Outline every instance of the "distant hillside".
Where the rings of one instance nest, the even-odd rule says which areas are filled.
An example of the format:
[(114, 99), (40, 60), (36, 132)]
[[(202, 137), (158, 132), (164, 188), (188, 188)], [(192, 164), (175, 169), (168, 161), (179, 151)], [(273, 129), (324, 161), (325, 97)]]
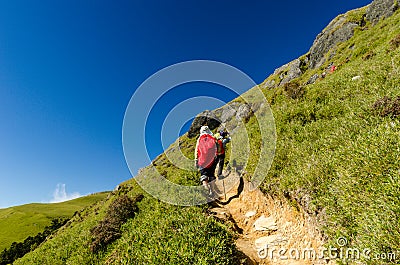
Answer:
[[(274, 161), (261, 186), (262, 191), (276, 201), (288, 203), (308, 222), (316, 227), (323, 236), (326, 246), (338, 246), (338, 241), (343, 247), (369, 251), (373, 257), (362, 256), (356, 260), (341, 259), (340, 264), (398, 264), (400, 256), (400, 148), (400, 14), (397, 0), (376, 0), (370, 5), (338, 16), (317, 37), (309, 53), (279, 68), (259, 86), (271, 105), (276, 124), (277, 142)], [(52, 237), (14, 264), (243, 264), (246, 260), (235, 245), (235, 241), (241, 231), (232, 221), (221, 222), (209, 216), (210, 205), (190, 207), (179, 207), (164, 203), (150, 196), (139, 187), (135, 180), (131, 179), (125, 182), (105, 200), (73, 218)], [(263, 146), (254, 113), (261, 111), (254, 106), (245, 105), (242, 99), (238, 98), (226, 106), (207, 114), (226, 121), (229, 126), (230, 119), (243, 118), (243, 109), (248, 108), (245, 117), (245, 128), (250, 136), (250, 161), (241, 172), (244, 177), (251, 180), (259, 157), (258, 149)], [(173, 182), (185, 185), (199, 185), (199, 176), (194, 172), (188, 172), (173, 165), (169, 159), (180, 151), (192, 160), (196, 138), (191, 138), (186, 134), (149, 166), (141, 171), (136, 178), (145, 181), (147, 172), (154, 166), (161, 174)], [(130, 217), (122, 226), (120, 220), (115, 221), (115, 212), (127, 210)], [(124, 196), (137, 199), (140, 194), (144, 196), (142, 200), (120, 205), (119, 201), (127, 201)], [(232, 145), (241, 141), (235, 137), (236, 128), (232, 127)], [(99, 245), (98, 251), (91, 250), (94, 241)], [(310, 264), (300, 260), (295, 264)], [(250, 242), (249, 248), (254, 247), (254, 242)], [(307, 242), (300, 243), (307, 247)]]
[(109, 193), (105, 192), (86, 196), (69, 201), (58, 203), (35, 203), (3, 209), (0, 209), (0, 252), (4, 249), (9, 247), (12, 242), (18, 242), (22, 241), (29, 236), (34, 236), (40, 232), (42, 232), (45, 227), (51, 224), (51, 220), (57, 218), (71, 218), (74, 213), (80, 211), (86, 207), (91, 205), (105, 198)]

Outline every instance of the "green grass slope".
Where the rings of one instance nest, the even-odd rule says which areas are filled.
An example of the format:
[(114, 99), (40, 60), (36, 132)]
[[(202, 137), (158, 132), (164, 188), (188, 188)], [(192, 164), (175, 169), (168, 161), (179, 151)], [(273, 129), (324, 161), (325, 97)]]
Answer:
[[(316, 69), (302, 68), (304, 74), (287, 85), (271, 89), (262, 88), (269, 101), (274, 114), (278, 138), (274, 162), (262, 185), (263, 191), (276, 197), (290, 200), (295, 207), (301, 208), (315, 219), (328, 240), (328, 245), (337, 246), (336, 241), (340, 235), (348, 240), (346, 247), (370, 250), (371, 258), (361, 257), (361, 262), (368, 264), (398, 264), (400, 240), (400, 120), (396, 113), (396, 99), (400, 94), (400, 11), (373, 26), (368, 23), (364, 26), (356, 28), (355, 35), (349, 40), (338, 45), (335, 51), (328, 52), (326, 64)], [(204, 214), (208, 206), (181, 207), (165, 204), (146, 194), (143, 200), (137, 204), (138, 213), (123, 225), (119, 238), (96, 253), (89, 251), (93, 236), (90, 231), (103, 219), (111, 203), (123, 194), (133, 197), (143, 192), (133, 179), (121, 184), (121, 189), (112, 193), (108, 199), (74, 217), (70, 222), (35, 250), (16, 262), (16, 264), (238, 264), (241, 258), (234, 246), (234, 235), (229, 226), (218, 223)], [(163, 153), (153, 163), (162, 175), (177, 183), (189, 185), (198, 184), (198, 175), (180, 170), (169, 162)], [(254, 148), (261, 145), (259, 133), (253, 116), (245, 126), (252, 138), (250, 145)], [(185, 135), (178, 140), (183, 153), (192, 159), (196, 139), (190, 139)], [(337, 70), (314, 84), (304, 85), (313, 74), (321, 74), (331, 62), (338, 66)], [(246, 169), (249, 179), (257, 163), (258, 152), (252, 152)], [(364, 16), (365, 8), (348, 13), (348, 18), (355, 21)], [(397, 253), (397, 260), (392, 258), (374, 259), (377, 254)], [(376, 103), (385, 97), (393, 99), (386, 107)], [(342, 258), (342, 263), (352, 263), (356, 262)], [(357, 80), (351, 80), (356, 75), (362, 76)], [(267, 78), (278, 80), (277, 75)]]
[(205, 207), (179, 207), (163, 203), (145, 194), (143, 200), (137, 204), (138, 214), (133, 218), (128, 220), (122, 227), (120, 238), (97, 253), (91, 253), (90, 248), (93, 237), (90, 231), (103, 219), (111, 203), (120, 196), (125, 194), (131, 197), (144, 193), (133, 179), (120, 185), (122, 189), (112, 194), (108, 199), (99, 203), (94, 207), (83, 212), (79, 215), (74, 216), (70, 222), (62, 228), (50, 239), (33, 251), (15, 262), (15, 264), (123, 264), (238, 264), (238, 254), (234, 246), (234, 235), (224, 226), (204, 214)]
[(108, 193), (97, 193), (61, 203), (35, 203), (3, 209), (0, 209), (0, 252), (4, 249), (9, 247), (12, 242), (18, 242), (22, 241), (29, 236), (34, 236), (40, 232), (42, 232), (45, 227), (51, 224), (51, 220), (55, 218), (71, 218), (74, 213), (83, 209), (84, 208), (105, 198)]
[[(278, 139), (275, 160), (263, 186), (265, 192), (288, 197), (300, 203), (307, 211), (318, 219), (331, 244), (335, 244), (338, 237), (345, 237), (348, 241), (348, 247), (371, 250), (371, 256), (389, 253), (397, 253), (397, 259), (400, 259), (400, 121), (399, 117), (400, 111), (400, 14), (398, 10), (393, 16), (373, 26), (369, 24), (356, 29), (355, 34), (349, 41), (338, 45), (337, 49), (321, 68), (308, 70), (290, 85), (264, 91), (271, 104), (276, 123)], [(316, 73), (321, 74), (331, 62), (337, 64), (339, 69), (311, 85), (304, 85), (310, 76)], [(386, 264), (399, 261), (366, 259), (365, 262), (372, 264)], [(295, 99), (290, 98), (292, 88), (303, 90), (304, 95)], [(381, 107), (376, 102), (385, 97), (391, 98), (391, 103)], [(355, 76), (361, 76), (359, 80), (351, 80)]]

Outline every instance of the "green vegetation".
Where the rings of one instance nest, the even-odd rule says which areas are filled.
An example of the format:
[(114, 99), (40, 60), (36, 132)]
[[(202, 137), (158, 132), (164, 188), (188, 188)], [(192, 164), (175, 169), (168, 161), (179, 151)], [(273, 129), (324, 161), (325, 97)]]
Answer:
[(201, 207), (178, 207), (162, 203), (152, 198), (145, 198), (139, 205), (139, 214), (130, 222), (125, 225), (125, 232), (115, 247), (111, 256), (114, 264), (222, 264), (235, 264), (236, 253), (232, 234), (223, 226), (212, 219), (206, 218)]
[(143, 195), (140, 194), (133, 199), (125, 195), (120, 196), (115, 199), (110, 206), (108, 210), (104, 219), (97, 225), (91, 229), (92, 237), (93, 235), (92, 243), (90, 247), (92, 252), (98, 252), (101, 248), (105, 248), (109, 244), (121, 236), (120, 228), (129, 218), (133, 218), (138, 209), (136, 203), (143, 199)]
[(27, 253), (33, 250), (45, 240), (49, 236), (55, 231), (67, 223), (69, 219), (54, 219), (51, 221), (51, 225), (45, 227), (44, 231), (39, 233), (35, 237), (30, 236), (26, 238), (23, 242), (13, 242), (9, 248), (4, 250), (0, 253), (0, 264), (3, 265), (11, 264), (17, 259), (23, 257)]
[(390, 42), (390, 50), (394, 51), (395, 50), (400, 46), (400, 34), (398, 35), (396, 35)]
[(141, 201), (136, 203), (138, 212), (121, 227), (121, 237), (93, 253), (90, 248), (93, 241), (93, 236), (90, 231), (110, 214), (113, 202), (120, 197), (125, 195), (131, 198), (138, 198), (143, 192), (133, 179), (121, 184), (121, 188), (106, 200), (96, 205), (93, 209), (84, 211), (80, 216), (73, 217), (69, 225), (60, 229), (56, 235), (34, 251), (26, 255), (21, 259), (16, 261), (15, 264), (238, 264), (233, 234), (225, 226), (206, 216), (204, 212), (207, 207), (179, 207), (163, 203), (147, 195)]
[(352, 22), (364, 27), (365, 21), (365, 17), (367, 9), (367, 6), (353, 10), (350, 11), (346, 13), (346, 18), (348, 22)]
[(34, 236), (43, 231), (44, 231), (45, 227), (51, 225), (52, 220), (58, 218), (67, 219), (71, 218), (74, 213), (105, 198), (109, 194), (105, 192), (103, 193), (99, 193), (60, 203), (47, 204), (43, 203), (36, 203), (2, 209), (0, 209), (0, 251), (1, 251), (10, 246), (12, 242), (21, 242), (29, 236)]
[(287, 83), (283, 86), (283, 88), (286, 93), (287, 97), (291, 98), (292, 99), (296, 99), (301, 98), (304, 94), (305, 92), (303, 86), (301, 86), (298, 82), (294, 81)]
[[(325, 69), (329, 63), (334, 62), (338, 65), (338, 70), (312, 85), (304, 86), (305, 92), (303, 97), (294, 99), (286, 96), (288, 88), (282, 87), (265, 91), (266, 97), (273, 100), (272, 108), (274, 113), (278, 138), (275, 160), (263, 186), (264, 192), (281, 196), (287, 196), (298, 201), (307, 212), (319, 218), (324, 232), (330, 239), (333, 245), (339, 236), (345, 236), (349, 241), (349, 246), (361, 249), (370, 248), (372, 253), (396, 253), (400, 244), (400, 148), (400, 124), (399, 117), (400, 53), (396, 44), (399, 34), (400, 15), (398, 11), (394, 16), (381, 22), (374, 27), (363, 31), (356, 31), (355, 36), (345, 43), (339, 45), (337, 54), (320, 68)], [(381, 260), (365, 260), (371, 264), (386, 264), (399, 261)], [(304, 84), (307, 80), (305, 75), (292, 82)], [(358, 74), (361, 78), (357, 80), (351, 79)]]

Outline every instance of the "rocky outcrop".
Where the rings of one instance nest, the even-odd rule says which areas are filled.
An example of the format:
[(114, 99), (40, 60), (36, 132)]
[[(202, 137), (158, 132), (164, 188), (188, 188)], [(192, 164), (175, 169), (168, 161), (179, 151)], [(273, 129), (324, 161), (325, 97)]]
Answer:
[(236, 114), (241, 104), (242, 103), (234, 102), (233, 102), (213, 111), (216, 116), (220, 119), (221, 123), (225, 123), (231, 120)]
[(192, 124), (188, 132), (188, 137), (191, 138), (196, 137), (199, 133), (201, 126), (206, 125), (212, 130), (218, 127), (221, 123), (220, 119), (211, 111), (207, 110), (197, 115), (192, 123)]
[(276, 69), (275, 70), (273, 74), (278, 75), (280, 80), (279, 84), (276, 84), (275, 80), (269, 80), (265, 82), (264, 87), (267, 88), (272, 88), (277, 86), (278, 85), (280, 86), (285, 84), (302, 75), (301, 67), (302, 63), (300, 59), (296, 59)]
[(282, 80), (280, 84), (281, 85), (283, 85), (300, 76), (301, 76), (302, 72), (300, 68), (301, 63), (299, 59), (295, 59), (295, 60), (289, 63), (287, 72), (284, 72), (284, 75), (279, 76)]
[(391, 16), (398, 9), (398, 5), (396, 0), (374, 0), (368, 8), (366, 14), (366, 18), (374, 24), (376, 24), (382, 18), (386, 18)]
[(276, 87), (277, 84), (276, 84), (275, 80), (267, 80), (264, 85), (264, 88), (270, 89)]
[(346, 16), (341, 16), (334, 20), (326, 27), (322, 33), (318, 34), (310, 50), (310, 57), (309, 68), (316, 68), (322, 65), (325, 61), (325, 55), (333, 48), (339, 43), (349, 40), (354, 34), (354, 28), (359, 26), (357, 23), (347, 22)]
[(207, 110), (197, 115), (194, 120), (188, 132), (188, 137), (191, 138), (198, 136), (200, 128), (204, 125), (208, 125), (211, 130), (218, 128), (221, 124), (221, 129), (226, 128), (230, 131), (236, 128), (238, 124), (242, 121), (247, 122), (251, 117), (261, 106), (259, 103), (255, 103), (251, 104), (246, 103), (232, 102), (218, 109), (211, 111)]
[(247, 122), (253, 114), (253, 112), (251, 106), (248, 104), (242, 104), (238, 109), (236, 115), (236, 119), (239, 120), (245, 120), (243, 121)]
[(306, 85), (311, 84), (313, 84), (318, 80), (319, 76), (318, 74), (314, 74), (314, 75), (309, 78), (309, 79), (306, 83)]
[[(360, 23), (348, 21), (347, 14), (340, 16), (332, 21), (317, 37), (310, 50), (310, 61), (309, 68), (316, 68), (322, 65), (325, 61), (325, 55), (339, 43), (346, 41), (354, 35), (354, 28), (361, 25)], [(374, 0), (368, 7), (365, 15), (366, 19), (374, 24), (378, 22), (382, 18), (386, 18), (392, 15), (398, 8), (397, 0)]]
[[(348, 12), (337, 17), (329, 23), (327, 27), (319, 34), (317, 36), (306, 57), (296, 59), (276, 69), (273, 74), (274, 78), (267, 79), (263, 85), (263, 88), (270, 89), (287, 84), (294, 79), (302, 75), (303, 70), (308, 68), (313, 69), (320, 67), (335, 54), (335, 47), (340, 43), (349, 40), (354, 34), (354, 29), (357, 27), (362, 27), (366, 25), (366, 20), (370, 21), (374, 24), (378, 22), (380, 19), (390, 17), (399, 7), (398, 0), (375, 0), (366, 8), (362, 8)], [(310, 78), (306, 84), (313, 84), (319, 77), (315, 75)], [(327, 58), (329, 51), (331, 57)], [(279, 77), (279, 81), (276, 77)]]
[(276, 75), (280, 74), (286, 70), (289, 66), (289, 65), (291, 62), (288, 63), (276, 69), (275, 70), (273, 74)]

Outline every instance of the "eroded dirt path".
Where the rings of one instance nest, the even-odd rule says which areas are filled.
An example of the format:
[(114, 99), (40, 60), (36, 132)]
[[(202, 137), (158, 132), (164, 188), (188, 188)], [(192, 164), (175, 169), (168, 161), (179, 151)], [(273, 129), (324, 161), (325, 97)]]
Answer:
[(230, 190), (226, 192), (226, 199), (223, 195), (210, 211), (211, 214), (225, 222), (231, 222), (239, 236), (236, 241), (237, 248), (247, 256), (246, 264), (331, 264), (324, 260), (320, 260), (317, 256), (323, 243), (322, 238), (316, 229), (306, 221), (306, 218), (293, 207), (286, 202), (276, 200), (264, 194), (258, 189), (251, 191), (251, 184), (240, 177), (238, 173), (232, 172), (227, 177), (224, 183), (217, 181), (216, 184), (219, 190), (223, 191), (223, 184), (227, 185), (235, 183)]

